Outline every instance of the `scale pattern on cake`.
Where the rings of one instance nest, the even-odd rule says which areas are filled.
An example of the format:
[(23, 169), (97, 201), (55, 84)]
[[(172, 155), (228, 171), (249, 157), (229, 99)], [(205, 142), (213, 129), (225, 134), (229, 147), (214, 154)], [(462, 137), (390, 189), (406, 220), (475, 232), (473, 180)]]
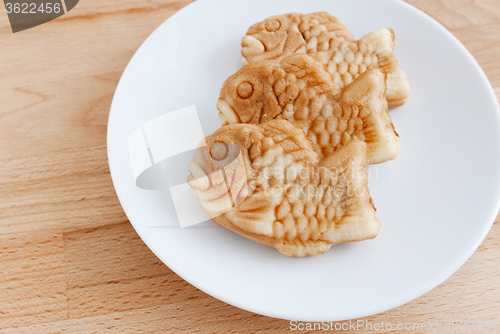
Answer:
[[(191, 161), (188, 181), (202, 207), (216, 223), (259, 243), (277, 248), (281, 253), (291, 256), (304, 256), (321, 254), (327, 251), (331, 245), (342, 242), (359, 241), (375, 237), (380, 227), (367, 187), (366, 161), (366, 143), (354, 140), (322, 161), (303, 132), (285, 120), (275, 120), (262, 125), (238, 124), (224, 126), (205, 139), (207, 146), (200, 148)], [(232, 203), (230, 209), (221, 199), (225, 193), (231, 193)], [(225, 178), (221, 178), (220, 170), (224, 170)]]
[(306, 53), (322, 64), (331, 75), (334, 82), (338, 88), (342, 89), (367, 70), (377, 68), (387, 74), (387, 92), (386, 97), (389, 108), (397, 107), (405, 103), (410, 94), (411, 87), (393, 52), (395, 47), (393, 30), (385, 28), (379, 29), (370, 33), (356, 41), (353, 36), (339, 20), (326, 12), (308, 14), (292, 13), (273, 16), (251, 26), (242, 40), (242, 65), (263, 60), (279, 60), (296, 53)]
[(379, 163), (394, 159), (400, 154), (401, 144), (388, 112), (387, 103), (385, 99), (385, 79), (383, 73), (376, 68), (367, 71), (341, 91), (334, 85), (331, 77), (320, 64), (307, 55), (297, 54), (278, 61), (263, 61), (247, 65), (226, 80), (223, 85), (217, 105), (222, 125), (237, 123), (258, 124), (277, 119), (285, 119), (301, 129), (314, 144), (314, 149), (321, 157), (330, 155), (336, 150), (354, 140), (365, 141), (368, 146), (368, 164)]

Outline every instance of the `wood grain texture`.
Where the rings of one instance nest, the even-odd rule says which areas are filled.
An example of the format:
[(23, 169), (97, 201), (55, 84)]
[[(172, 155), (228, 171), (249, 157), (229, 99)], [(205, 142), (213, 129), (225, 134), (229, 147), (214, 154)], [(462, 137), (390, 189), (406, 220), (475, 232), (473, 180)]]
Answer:
[[(135, 51), (148, 35), (166, 19), (192, 1), (128, 0), (86, 0), (59, 19), (21, 33), (12, 34), (5, 13), (0, 15), (0, 89), (0, 261), (0, 333), (289, 333), (289, 322), (253, 314), (228, 305), (205, 294), (184, 281), (158, 260), (135, 233), (122, 210), (111, 183), (106, 154), (106, 124), (113, 94), (122, 72)], [(418, 299), (387, 312), (363, 319), (372, 323), (423, 322), (451, 319), (483, 320), (500, 319), (500, 225), (498, 217), (492, 229), (474, 255), (447, 281)], [(481, 65), (500, 99), (500, 0), (407, 0), (440, 22), (464, 43)]]

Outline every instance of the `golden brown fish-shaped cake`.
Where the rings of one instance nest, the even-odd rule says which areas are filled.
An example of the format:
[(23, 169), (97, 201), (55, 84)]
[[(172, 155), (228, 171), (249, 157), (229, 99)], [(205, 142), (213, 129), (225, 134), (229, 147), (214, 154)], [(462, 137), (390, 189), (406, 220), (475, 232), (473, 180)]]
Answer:
[[(321, 160), (301, 130), (284, 120), (275, 120), (262, 125), (235, 124), (222, 127), (205, 139), (207, 146), (196, 152), (189, 166), (190, 174), (188, 181), (202, 207), (217, 224), (259, 243), (274, 247), (283, 254), (290, 256), (305, 256), (323, 254), (331, 245), (343, 242), (360, 241), (376, 237), (380, 227), (367, 185), (366, 162), (366, 144), (360, 141), (352, 141), (330, 156)], [(224, 197), (229, 190), (232, 200), (229, 209)], [(221, 177), (220, 170), (224, 170), (226, 181)]]
[(389, 108), (397, 107), (405, 103), (410, 94), (411, 87), (393, 52), (395, 45), (394, 41), (395, 37), (393, 30), (384, 28), (372, 32), (356, 41), (352, 35), (338, 19), (326, 12), (307, 14), (291, 13), (273, 16), (251, 26), (242, 40), (242, 65), (262, 60), (279, 60), (295, 53), (307, 53), (323, 64), (331, 75), (336, 85), (341, 89), (367, 70), (373, 68), (378, 68), (387, 74), (387, 92), (386, 97)]
[(279, 62), (273, 61), (262, 61), (246, 65), (226, 80), (223, 85), (217, 105), (222, 125), (237, 123), (259, 124), (275, 119), (286, 119), (301, 129), (314, 144), (314, 149), (321, 157), (329, 155), (352, 140), (361, 140), (368, 144), (368, 164), (379, 163), (394, 159), (400, 154), (401, 144), (387, 110), (387, 103), (385, 99), (385, 84), (384, 75), (377, 69), (368, 70), (340, 92), (336, 88), (331, 77), (320, 64), (307, 55), (297, 54), (285, 58)]

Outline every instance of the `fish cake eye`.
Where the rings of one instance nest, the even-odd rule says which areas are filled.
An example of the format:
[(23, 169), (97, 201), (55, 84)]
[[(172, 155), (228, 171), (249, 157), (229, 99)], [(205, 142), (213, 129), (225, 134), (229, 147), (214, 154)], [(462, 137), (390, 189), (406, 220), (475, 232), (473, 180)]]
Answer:
[(215, 143), (211, 145), (211, 155), (214, 160), (219, 161), (220, 161), (226, 158), (228, 153), (228, 148), (227, 144), (223, 143)]
[(276, 19), (270, 19), (272, 20), (268, 20), (265, 24), (265, 29), (270, 32), (273, 32), (279, 29), (281, 25), (280, 21), (279, 21)]
[(237, 92), (238, 96), (244, 99), (246, 99), (250, 97), (253, 93), (253, 86), (251, 83), (247, 82), (243, 82), (239, 84), (237, 88)]

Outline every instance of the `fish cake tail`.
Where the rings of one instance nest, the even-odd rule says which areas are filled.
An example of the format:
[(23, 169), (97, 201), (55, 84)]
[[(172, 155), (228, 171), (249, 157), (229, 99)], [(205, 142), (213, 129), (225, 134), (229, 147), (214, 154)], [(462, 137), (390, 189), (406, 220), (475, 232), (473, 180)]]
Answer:
[(383, 28), (372, 32), (366, 35), (359, 40), (358, 43), (364, 43), (372, 46), (379, 59), (378, 67), (387, 74), (387, 99), (389, 108), (393, 108), (404, 104), (407, 100), (411, 91), (411, 86), (408, 81), (407, 76), (400, 66), (398, 61), (394, 54), (395, 42), (395, 35), (393, 29)]
[(363, 124), (362, 128), (358, 133), (368, 145), (368, 163), (373, 164), (395, 159), (400, 153), (402, 144), (396, 131), (389, 113), (385, 94), (386, 90), (385, 77), (380, 70), (373, 68), (365, 72), (346, 88), (342, 95), (341, 102), (344, 108), (354, 108), (358, 109), (358, 117), (363, 120)]
[(379, 231), (381, 224), (379, 220), (375, 217), (375, 207), (372, 200), (368, 186), (368, 176), (366, 169), (368, 161), (367, 156), (367, 143), (357, 140), (353, 140), (348, 144), (340, 148), (331, 155), (321, 160), (319, 166), (328, 168), (336, 174), (338, 178), (345, 178), (346, 182), (346, 188), (344, 196), (348, 197), (345, 201), (349, 203), (341, 223), (336, 225), (334, 233), (328, 233), (326, 237), (331, 242), (336, 244), (342, 237), (342, 241), (359, 241), (376, 237)]

